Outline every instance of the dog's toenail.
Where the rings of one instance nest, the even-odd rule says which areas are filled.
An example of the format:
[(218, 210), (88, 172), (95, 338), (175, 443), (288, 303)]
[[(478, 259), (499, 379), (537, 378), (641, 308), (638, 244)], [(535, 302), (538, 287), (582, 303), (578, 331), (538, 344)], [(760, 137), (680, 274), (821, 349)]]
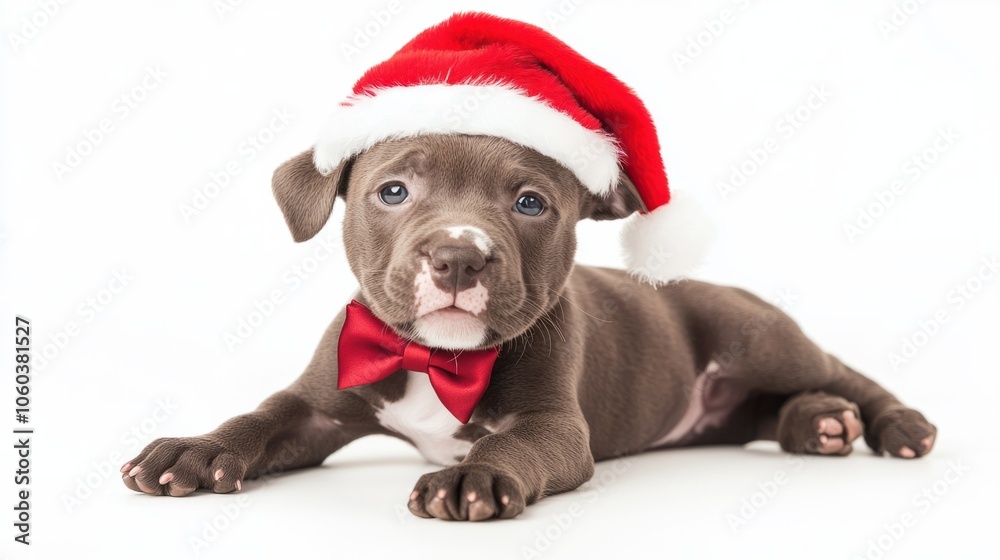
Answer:
[(820, 435), (819, 438), (820, 443), (824, 444), (827, 443), (828, 439), (829, 438), (825, 435)]
[(134, 477), (141, 472), (141, 466), (137, 466), (133, 468), (128, 473), (130, 477)]
[(409, 500), (412, 501), (416, 500), (419, 496), (419, 491), (415, 490), (409, 495)]
[(222, 479), (224, 475), (224, 471), (221, 469), (219, 469), (215, 472), (214, 477), (214, 481), (218, 481)]
[(129, 471), (131, 469), (132, 465), (131, 463), (127, 463), (121, 467), (120, 471), (121, 473), (125, 473)]
[(173, 474), (168, 472), (169, 473), (164, 473), (159, 479), (159, 484), (164, 485), (170, 482), (173, 478)]
[(824, 419), (819, 422), (819, 431), (823, 432), (826, 428), (827, 424), (827, 421), (828, 420)]
[(239, 491), (242, 489), (241, 481), (238, 480), (235, 482), (236, 490)]
[(504, 505), (508, 505), (510, 501), (510, 500), (509, 496), (505, 496), (507, 495), (501, 497), (501, 503)]
[(473, 491), (474, 492), (469, 492), (467, 495), (467, 501), (471, 502), (475, 502), (477, 498), (477, 494)]
[(438, 499), (442, 499), (443, 500), (446, 496), (447, 493), (445, 489), (441, 489), (437, 492), (436, 496)]
[(911, 449), (907, 447), (903, 446), (905, 447), (900, 448), (899, 453), (902, 457), (908, 458), (912, 458), (915, 457), (915, 452)]

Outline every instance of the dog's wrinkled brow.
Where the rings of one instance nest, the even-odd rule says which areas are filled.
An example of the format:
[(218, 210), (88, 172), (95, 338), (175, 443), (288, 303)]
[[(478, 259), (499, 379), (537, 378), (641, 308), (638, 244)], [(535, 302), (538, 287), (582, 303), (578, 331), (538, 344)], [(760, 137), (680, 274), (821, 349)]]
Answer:
[(425, 175), (429, 165), (429, 159), (425, 150), (419, 147), (411, 147), (390, 158), (374, 170), (373, 175), (381, 177), (390, 176), (409, 175), (413, 174), (418, 175)]
[(507, 183), (510, 191), (516, 191), (526, 186), (543, 187), (548, 187), (553, 181), (551, 177), (540, 171), (536, 168), (519, 165), (513, 165), (503, 170), (507, 176)]

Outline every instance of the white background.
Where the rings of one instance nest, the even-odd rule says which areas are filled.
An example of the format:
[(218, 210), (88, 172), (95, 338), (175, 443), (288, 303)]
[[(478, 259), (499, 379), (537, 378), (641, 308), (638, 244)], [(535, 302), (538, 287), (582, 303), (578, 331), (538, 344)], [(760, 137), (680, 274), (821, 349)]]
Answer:
[[(68, 4), (46, 19), (41, 1), (3, 2), (2, 233), (3, 361), (12, 365), (13, 315), (32, 319), (36, 364), (32, 385), (32, 546), (13, 544), (13, 440), (0, 462), (3, 556), (15, 558), (195, 557), (194, 538), (205, 538), (202, 558), (233, 558), (266, 550), (299, 557), (517, 558), (648, 557), (974, 558), (995, 555), (999, 275), (979, 279), (982, 261), (999, 253), (997, 155), (1000, 150), (1000, 44), (995, 27), (1000, 11), (992, 2), (703, 2), (668, 5), (616, 2), (407, 2), (382, 25), (373, 17), (387, 2), (246, 2), (220, 14), (212, 0), (180, 2), (84, 2)], [(418, 519), (405, 512), (405, 501), (418, 475), (434, 469), (403, 443), (378, 437), (356, 442), (318, 468), (246, 486), (241, 494), (159, 498), (135, 494), (122, 486), (116, 469), (154, 437), (202, 434), (291, 382), (305, 366), (324, 328), (355, 289), (340, 243), (341, 205), (317, 241), (294, 245), (269, 192), (274, 167), (310, 145), (324, 118), (366, 68), (385, 58), (425, 27), (464, 9), (482, 9), (541, 25), (625, 80), (644, 98), (659, 124), (671, 186), (699, 194), (719, 221), (719, 241), (701, 278), (749, 289), (772, 301), (781, 290), (795, 294), (788, 311), (819, 343), (923, 411), (941, 430), (934, 455), (916, 462), (874, 457), (863, 445), (849, 458), (790, 459), (771, 444), (655, 453), (601, 466), (591, 488), (544, 500), (513, 521), (471, 525)], [(581, 223), (580, 262), (618, 266), (617, 223)], [(275, 289), (284, 297), (245, 342), (230, 349), (224, 340)], [(180, 210), (234, 159), (240, 171), (189, 221)], [(737, 190), (724, 197), (718, 187), (771, 137), (777, 147)], [(61, 175), (53, 168), (105, 118), (113, 127), (76, 167)], [(878, 216), (852, 241), (843, 228), (871, 205)], [(3, 414), (14, 428), (12, 374), (3, 380)], [(922, 345), (903, 365), (889, 361), (913, 337)], [(925, 151), (949, 128), (957, 137), (945, 152)], [(149, 67), (167, 73), (155, 87), (137, 91)], [(288, 282), (288, 270), (320, 262), (300, 284)], [(294, 116), (280, 131), (266, 130), (276, 109)], [(252, 156), (240, 148), (252, 134), (270, 142)], [(104, 292), (123, 269), (131, 279), (119, 293)], [(896, 180), (903, 189), (889, 205), (876, 201)], [(812, 88), (826, 89), (830, 98), (805, 110)], [(788, 138), (786, 115), (799, 110), (798, 129)], [(936, 160), (915, 177), (913, 156)], [(121, 95), (143, 97), (125, 114)], [(105, 298), (100, 311), (87, 311), (89, 298)], [(22, 17), (46, 22), (33, 32)], [(958, 297), (957, 284), (978, 290)], [(51, 360), (39, 368), (46, 344)], [(910, 527), (892, 527), (912, 515)]]

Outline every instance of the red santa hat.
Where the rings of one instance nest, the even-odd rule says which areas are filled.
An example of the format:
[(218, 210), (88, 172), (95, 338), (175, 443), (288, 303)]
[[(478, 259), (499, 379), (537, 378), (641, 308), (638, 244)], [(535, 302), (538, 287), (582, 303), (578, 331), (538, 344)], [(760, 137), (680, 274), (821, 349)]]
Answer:
[(572, 170), (583, 186), (596, 195), (608, 195), (617, 185), (622, 171), (632, 180), (647, 210), (630, 218), (623, 231), (626, 264), (632, 273), (654, 284), (686, 276), (698, 265), (711, 239), (706, 219), (697, 207), (683, 208), (671, 197), (656, 131), (650, 113), (631, 88), (539, 27), (482, 13), (462, 13), (423, 31), (387, 60), (369, 69), (354, 86), (352, 95), (340, 104), (322, 131), (314, 149), (314, 161), (319, 172), (330, 173), (346, 159), (388, 139), (428, 134), (468, 134), (500, 137), (538, 151)]

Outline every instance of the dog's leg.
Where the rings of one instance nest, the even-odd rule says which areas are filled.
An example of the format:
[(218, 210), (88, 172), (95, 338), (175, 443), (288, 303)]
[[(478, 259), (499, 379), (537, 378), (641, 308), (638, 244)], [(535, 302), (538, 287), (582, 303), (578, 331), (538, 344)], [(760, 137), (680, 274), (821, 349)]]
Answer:
[[(749, 383), (754, 389), (790, 396), (778, 412), (776, 427), (766, 439), (777, 439), (785, 450), (792, 452), (843, 455), (851, 451), (850, 443), (863, 431), (866, 443), (876, 452), (903, 458), (915, 458), (929, 454), (934, 444), (937, 430), (921, 413), (902, 404), (897, 398), (875, 382), (843, 364), (834, 357), (822, 353), (811, 344), (798, 346), (793, 339), (783, 338), (793, 343), (785, 346), (784, 353), (794, 349), (780, 366), (734, 368), (727, 372), (742, 383)], [(758, 417), (754, 420), (761, 425), (768, 425), (769, 418)]]
[[(874, 451), (904, 458), (919, 457), (931, 452), (937, 429), (917, 411), (907, 407), (881, 386), (818, 348), (788, 316), (775, 307), (743, 292), (739, 292), (739, 299), (722, 300), (729, 308), (729, 323), (721, 329), (717, 342), (724, 350), (733, 340), (740, 343), (741, 352), (724, 367), (720, 376), (755, 390), (792, 397), (780, 411), (775, 438), (791, 451), (823, 453), (822, 436), (829, 442), (838, 430), (845, 430), (850, 438), (856, 426), (844, 413), (859, 409), (866, 442)], [(827, 395), (797, 396), (802, 392), (822, 391)], [(832, 443), (826, 447), (834, 452)], [(807, 446), (816, 446), (813, 452)], [(808, 443), (815, 436), (816, 442)]]
[(754, 421), (758, 427), (756, 438), (777, 440), (787, 452), (845, 455), (852, 451), (851, 442), (863, 433), (866, 442), (874, 451), (904, 458), (915, 458), (929, 454), (934, 444), (937, 430), (921, 413), (904, 405), (894, 396), (875, 382), (846, 366), (833, 356), (810, 353), (786, 357), (793, 366), (761, 368), (752, 375), (743, 375), (756, 370), (743, 368), (729, 370), (728, 374), (733, 378), (756, 389), (789, 397), (775, 414), (769, 407), (755, 412)]
[(520, 415), (509, 429), (482, 437), (474, 445), (463, 462), (455, 466), (420, 477), (407, 503), (411, 512), (420, 517), (477, 521), (492, 518), (511, 518), (521, 513), (526, 505), (536, 502), (544, 496), (575, 489), (592, 477), (595, 464), (588, 443), (588, 431), (582, 415), (572, 414), (537, 413)]
[[(932, 450), (936, 436), (936, 428), (920, 412), (904, 405), (893, 395), (875, 382), (845, 365), (833, 356), (822, 354), (821, 358), (811, 355), (792, 360), (797, 364), (812, 363), (813, 367), (784, 372), (803, 393), (794, 394), (779, 411), (776, 438), (785, 450), (794, 452), (844, 455), (851, 451), (851, 442), (862, 433), (868, 446), (878, 453), (888, 453), (895, 457), (914, 458), (926, 455)], [(773, 389), (766, 381), (760, 384), (766, 389)], [(787, 378), (776, 385), (783, 386), (790, 382)], [(811, 345), (802, 348), (815, 348)]]
[(834, 371), (833, 380), (821, 388), (828, 392), (842, 397), (857, 404), (864, 422), (864, 434), (866, 442), (873, 450), (880, 453), (887, 452), (895, 457), (914, 458), (928, 454), (932, 449), (936, 435), (936, 429), (921, 413), (902, 404), (898, 399), (875, 382), (847, 366), (832, 356), (829, 356), (830, 366)]
[[(748, 380), (753, 388), (769, 392), (785, 400), (776, 411), (769, 400), (768, 405), (752, 411), (756, 439), (777, 440), (787, 452), (832, 455), (848, 455), (852, 450), (852, 442), (863, 434), (868, 445), (878, 453), (887, 452), (895, 457), (910, 458), (920, 457), (932, 451), (937, 430), (921, 413), (902, 404), (897, 398), (873, 381), (844, 365), (832, 356), (825, 356), (826, 366), (813, 361), (811, 367), (801, 367), (802, 361), (794, 358), (795, 370), (769, 369), (766, 375), (732, 377), (744, 383)], [(742, 433), (739, 418), (733, 417), (727, 423), (727, 430)], [(744, 443), (743, 440), (723, 440), (719, 443)]]
[(268, 397), (254, 412), (234, 417), (204, 436), (181, 438), (163, 438), (153, 441), (137, 456), (122, 467), (123, 481), (131, 490), (156, 495), (184, 496), (199, 488), (211, 489), (219, 494), (241, 489), (243, 480), (303, 467), (319, 465), (327, 456), (356, 438), (375, 432), (377, 425), (366, 402), (347, 392), (329, 392), (323, 395), (326, 404), (321, 408), (310, 402), (316, 395), (304, 395), (294, 387)]

